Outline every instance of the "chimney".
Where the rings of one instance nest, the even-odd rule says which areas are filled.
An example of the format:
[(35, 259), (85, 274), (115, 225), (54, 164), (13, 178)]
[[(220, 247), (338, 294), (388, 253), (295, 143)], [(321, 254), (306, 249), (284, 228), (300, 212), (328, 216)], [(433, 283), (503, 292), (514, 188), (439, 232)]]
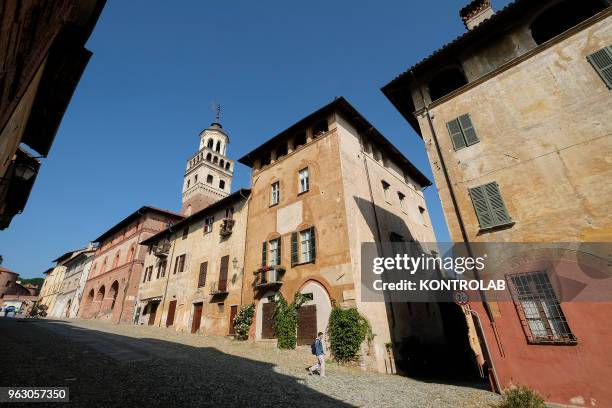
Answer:
[(473, 0), (468, 4), (460, 10), (460, 16), (465, 25), (468, 30), (471, 30), (485, 20), (491, 17), (494, 13), (494, 12), (491, 6), (490, 0)]

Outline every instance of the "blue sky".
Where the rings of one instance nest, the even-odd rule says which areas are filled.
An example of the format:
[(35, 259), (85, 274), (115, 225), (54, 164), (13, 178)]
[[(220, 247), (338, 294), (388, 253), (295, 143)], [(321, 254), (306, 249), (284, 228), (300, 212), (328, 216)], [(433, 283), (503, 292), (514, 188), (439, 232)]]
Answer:
[[(198, 148), (198, 133), (215, 119), (210, 104), (217, 100), (223, 107), (222, 124), (232, 137), (228, 155), (235, 159), (339, 95), (344, 96), (432, 180), (431, 172), (422, 142), (379, 89), (401, 72), (465, 31), (457, 12), (468, 0), (390, 1), (313, 1), (303, 2), (271, 1), (129, 1), (109, 0), (87, 46), (94, 53), (64, 117), (49, 156), (44, 162), (24, 213), (15, 217), (9, 229), (0, 232), (0, 253), (4, 258), (3, 265), (27, 278), (40, 276), (51, 264), (51, 260), (70, 249), (81, 247), (143, 204), (179, 211), (184, 163)], [(426, 189), (426, 197), (438, 240), (448, 241), (448, 233), (435, 186)], [(249, 186), (249, 169), (237, 164), (232, 189)], [(496, 11), (508, 4), (507, 0), (492, 1)]]

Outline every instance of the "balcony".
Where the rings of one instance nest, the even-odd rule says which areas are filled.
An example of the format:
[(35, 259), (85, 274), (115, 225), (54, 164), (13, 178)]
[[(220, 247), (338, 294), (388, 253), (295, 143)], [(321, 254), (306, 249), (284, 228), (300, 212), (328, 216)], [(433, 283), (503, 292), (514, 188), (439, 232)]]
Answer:
[(233, 231), (233, 228), (235, 224), (235, 220), (231, 218), (223, 218), (220, 230), (220, 234), (222, 237), (226, 237), (230, 236)]
[(281, 286), (283, 282), (282, 281), (283, 276), (286, 270), (283, 266), (279, 265), (273, 266), (266, 266), (261, 268), (254, 272), (254, 275), (257, 275), (252, 285), (257, 289), (272, 288)]
[(222, 280), (220, 281), (215, 281), (211, 282), (211, 286), (210, 292), (211, 296), (215, 297), (217, 296), (228, 295), (227, 282), (226, 280)]
[(160, 258), (165, 258), (168, 256), (171, 246), (170, 242), (166, 241), (160, 243), (153, 248), (153, 251), (154, 255)]

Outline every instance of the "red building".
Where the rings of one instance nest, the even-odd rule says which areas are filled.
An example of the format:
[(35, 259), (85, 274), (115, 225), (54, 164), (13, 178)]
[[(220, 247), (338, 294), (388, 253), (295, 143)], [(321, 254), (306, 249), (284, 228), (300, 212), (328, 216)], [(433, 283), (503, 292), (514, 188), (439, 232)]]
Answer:
[(87, 319), (94, 318), (111, 320), (116, 323), (132, 321), (136, 299), (144, 259), (148, 248), (139, 243), (183, 218), (179, 215), (165, 210), (144, 206), (124, 219), (94, 240), (98, 245), (82, 298), (78, 317)]

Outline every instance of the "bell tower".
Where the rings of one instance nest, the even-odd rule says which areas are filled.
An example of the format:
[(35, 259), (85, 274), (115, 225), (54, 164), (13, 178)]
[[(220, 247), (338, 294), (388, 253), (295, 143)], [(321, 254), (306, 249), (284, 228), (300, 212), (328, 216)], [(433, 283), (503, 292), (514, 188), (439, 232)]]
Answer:
[(229, 137), (219, 122), (220, 113), (217, 107), (217, 120), (200, 133), (199, 150), (193, 157), (188, 160), (185, 173), (182, 194), (182, 208), (181, 212), (184, 216), (188, 216), (229, 195), (233, 176), (234, 162), (226, 157), (229, 141)]

